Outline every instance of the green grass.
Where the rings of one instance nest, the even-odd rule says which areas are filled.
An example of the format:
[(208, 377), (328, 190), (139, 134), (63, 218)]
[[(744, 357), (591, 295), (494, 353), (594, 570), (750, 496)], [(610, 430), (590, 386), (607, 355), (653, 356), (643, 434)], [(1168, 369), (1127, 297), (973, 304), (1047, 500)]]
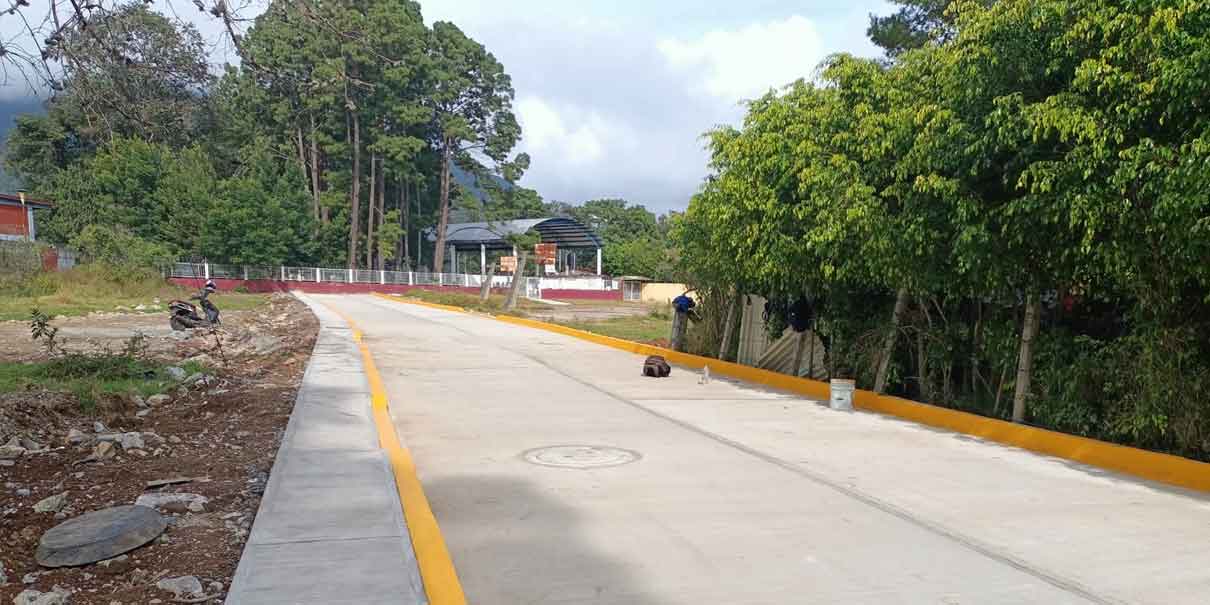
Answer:
[(671, 327), (671, 320), (665, 313), (653, 313), (648, 315), (638, 315), (626, 317), (620, 317), (594, 321), (564, 322), (555, 322), (569, 327), (594, 333), (626, 340), (662, 346), (666, 346)]
[(479, 296), (460, 292), (450, 292), (414, 289), (403, 295), (403, 298), (410, 298), (429, 303), (460, 307), (476, 311), (493, 314), (506, 314), (518, 316), (525, 316), (525, 310), (537, 308), (538, 303), (533, 303), (523, 299), (518, 302), (517, 311), (504, 311), (505, 296), (501, 294), (491, 294), (486, 302), (481, 302)]
[[(655, 307), (647, 314), (613, 318), (600, 320), (572, 321), (553, 320), (554, 323), (594, 333), (633, 341), (666, 346), (671, 326), (671, 316), (665, 307)], [(505, 314), (503, 307), (504, 296), (493, 294), (486, 303), (481, 303), (478, 296), (464, 293), (422, 290), (412, 290), (403, 296), (426, 302), (460, 307), (493, 314)], [(525, 310), (550, 310), (544, 305), (523, 300), (519, 303), (518, 311), (507, 314), (526, 316)]]
[[(93, 412), (104, 400), (137, 394), (147, 396), (164, 392), (176, 383), (166, 372), (167, 367), (124, 355), (68, 354), (43, 362), (21, 363), (0, 363), (0, 393), (36, 390), (71, 393), (76, 396), (84, 412)], [(188, 362), (180, 366), (189, 374), (206, 370), (201, 364)]]
[[(31, 309), (37, 308), (50, 317), (86, 315), (95, 311), (112, 312), (123, 306), (134, 314), (133, 308), (140, 304), (151, 306), (158, 297), (161, 309), (141, 311), (145, 313), (166, 313), (167, 302), (177, 298), (186, 299), (197, 292), (170, 283), (154, 272), (124, 272), (97, 265), (83, 265), (66, 271), (37, 274), (24, 279), (0, 279), (0, 320), (24, 320), (29, 318)], [(219, 292), (212, 297), (222, 312), (257, 308), (266, 302), (268, 295)]]

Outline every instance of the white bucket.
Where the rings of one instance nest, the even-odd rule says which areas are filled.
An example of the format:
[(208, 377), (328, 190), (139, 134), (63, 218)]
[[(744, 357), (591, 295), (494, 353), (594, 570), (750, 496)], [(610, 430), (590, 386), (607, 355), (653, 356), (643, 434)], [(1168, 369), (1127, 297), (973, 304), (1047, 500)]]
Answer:
[(855, 388), (855, 381), (851, 379), (832, 379), (830, 382), (830, 408), (836, 410), (849, 411), (853, 411), (853, 395)]

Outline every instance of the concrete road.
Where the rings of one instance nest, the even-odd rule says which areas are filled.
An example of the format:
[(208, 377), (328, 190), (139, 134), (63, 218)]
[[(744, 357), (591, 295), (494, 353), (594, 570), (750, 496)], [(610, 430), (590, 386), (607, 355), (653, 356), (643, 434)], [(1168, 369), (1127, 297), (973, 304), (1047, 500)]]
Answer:
[[(872, 414), (835, 412), (809, 400), (720, 379), (701, 385), (697, 373), (675, 368), (670, 379), (640, 378), (641, 357), (555, 334), (471, 316), (362, 296), (315, 296), (358, 321), (386, 382), (397, 427), (411, 451), (469, 599), (474, 604), (591, 603), (642, 605), (723, 603), (739, 604), (1210, 603), (1210, 498), (1131, 480), (1086, 467)], [(637, 459), (615, 467), (566, 468), (627, 459)], [(599, 446), (618, 449), (541, 450), (554, 446)]]

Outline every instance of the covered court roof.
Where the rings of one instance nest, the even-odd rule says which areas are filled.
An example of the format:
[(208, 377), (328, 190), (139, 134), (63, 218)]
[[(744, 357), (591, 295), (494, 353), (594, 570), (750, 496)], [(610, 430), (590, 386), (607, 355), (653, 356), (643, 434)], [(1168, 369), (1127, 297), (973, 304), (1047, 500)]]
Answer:
[(573, 219), (564, 217), (554, 217), (535, 219), (523, 219), (504, 221), (449, 224), (447, 228), (447, 245), (452, 245), (456, 248), (478, 248), (482, 245), (491, 248), (506, 248), (512, 246), (503, 239), (509, 235), (520, 234), (533, 230), (540, 234), (542, 243), (554, 243), (560, 248), (598, 248), (603, 246), (602, 241), (596, 233), (581, 223)]

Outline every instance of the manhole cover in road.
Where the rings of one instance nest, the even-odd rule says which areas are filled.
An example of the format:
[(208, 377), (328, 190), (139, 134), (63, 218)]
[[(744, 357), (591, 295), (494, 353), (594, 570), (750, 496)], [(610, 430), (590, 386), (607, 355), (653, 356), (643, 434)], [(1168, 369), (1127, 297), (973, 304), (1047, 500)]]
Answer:
[(523, 458), (530, 463), (544, 466), (582, 469), (607, 467), (623, 465), (636, 461), (641, 457), (639, 453), (629, 450), (605, 446), (581, 445), (561, 445), (532, 449), (523, 453)]

